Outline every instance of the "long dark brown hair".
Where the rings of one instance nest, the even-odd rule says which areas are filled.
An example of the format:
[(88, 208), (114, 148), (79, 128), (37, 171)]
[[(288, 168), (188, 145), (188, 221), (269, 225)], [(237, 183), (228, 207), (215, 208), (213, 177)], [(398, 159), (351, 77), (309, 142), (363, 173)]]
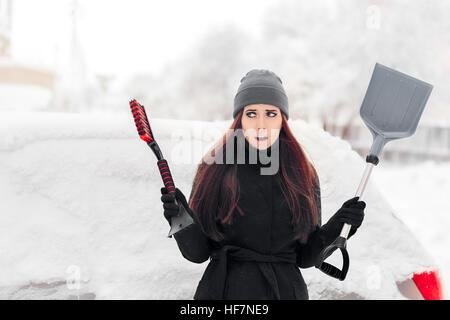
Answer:
[[(220, 241), (224, 239), (224, 235), (219, 228), (218, 224), (232, 224), (233, 216), (237, 213), (244, 216), (244, 212), (238, 207), (239, 192), (239, 185), (237, 177), (237, 168), (235, 164), (218, 163), (210, 160), (216, 156), (216, 152), (221, 152), (225, 155), (226, 145), (230, 138), (230, 133), (238, 129), (242, 129), (241, 122), (243, 109), (236, 116), (232, 124), (225, 135), (214, 145), (202, 159), (197, 169), (189, 202), (189, 206), (194, 212), (203, 232), (213, 240)], [(309, 235), (319, 223), (319, 214), (317, 205), (317, 190), (319, 183), (317, 174), (313, 166), (307, 158), (305, 153), (290, 129), (285, 115), (281, 111), (282, 121), (282, 126), (279, 137), (280, 159), (279, 164), (281, 189), (292, 214), (291, 224), (294, 232), (294, 239), (299, 239), (302, 243), (306, 242)]]

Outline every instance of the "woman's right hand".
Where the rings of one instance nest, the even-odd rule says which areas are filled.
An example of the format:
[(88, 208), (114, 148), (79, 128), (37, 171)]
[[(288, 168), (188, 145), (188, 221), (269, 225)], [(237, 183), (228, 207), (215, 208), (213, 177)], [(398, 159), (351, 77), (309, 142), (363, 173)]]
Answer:
[[(161, 200), (163, 203), (164, 212), (164, 216), (170, 224), (173, 217), (178, 215), (180, 211), (180, 205), (184, 205), (190, 215), (190, 210), (185, 197), (183, 193), (177, 188), (175, 188), (175, 192), (169, 194), (166, 187), (161, 187)], [(175, 198), (178, 201), (175, 204)]]

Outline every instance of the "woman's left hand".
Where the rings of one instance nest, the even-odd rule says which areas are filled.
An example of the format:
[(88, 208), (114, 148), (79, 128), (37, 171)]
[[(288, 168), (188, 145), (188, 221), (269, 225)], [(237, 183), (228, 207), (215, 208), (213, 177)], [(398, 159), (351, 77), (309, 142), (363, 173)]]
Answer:
[(344, 224), (348, 224), (352, 226), (349, 234), (348, 238), (350, 238), (362, 224), (364, 217), (364, 210), (367, 204), (363, 201), (358, 201), (359, 197), (354, 197), (344, 202), (340, 209), (334, 214), (323, 228), (328, 232), (330, 236), (335, 237), (339, 236), (340, 233)]
[(350, 199), (343, 203), (342, 207), (336, 212), (335, 216), (340, 222), (348, 224), (352, 226), (352, 228), (356, 229), (360, 227), (364, 218), (364, 210), (367, 204), (363, 201), (358, 201), (359, 197), (355, 197)]

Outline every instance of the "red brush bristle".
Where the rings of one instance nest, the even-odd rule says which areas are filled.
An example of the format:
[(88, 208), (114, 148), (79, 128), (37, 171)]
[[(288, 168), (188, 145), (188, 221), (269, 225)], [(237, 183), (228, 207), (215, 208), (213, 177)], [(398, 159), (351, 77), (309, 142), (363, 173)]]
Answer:
[(133, 99), (129, 102), (130, 106), (138, 132), (139, 135), (141, 139), (148, 143), (154, 140), (152, 134), (146, 113), (144, 107), (140, 105), (137, 101)]

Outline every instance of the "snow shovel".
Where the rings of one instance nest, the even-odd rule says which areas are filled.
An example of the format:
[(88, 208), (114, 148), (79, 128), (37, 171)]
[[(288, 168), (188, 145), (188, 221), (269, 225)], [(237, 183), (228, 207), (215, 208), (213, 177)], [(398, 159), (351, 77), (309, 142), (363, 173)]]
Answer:
[[(373, 167), (378, 164), (380, 155), (385, 144), (392, 140), (409, 137), (414, 133), (433, 87), (432, 85), (390, 68), (376, 62), (370, 82), (360, 109), (361, 117), (373, 136), (373, 142), (366, 160), (367, 164), (362, 178), (355, 195), (360, 201)], [(330, 245), (323, 250), (315, 266), (327, 274), (342, 281), (346, 276), (349, 266), (349, 256), (345, 246), (351, 226), (345, 223), (339, 237)], [(342, 252), (343, 266), (341, 270), (323, 261), (338, 249)]]
[[(138, 103), (134, 98), (129, 103), (140, 138), (145, 141), (152, 150), (158, 159), (157, 164), (164, 184), (169, 194), (175, 193), (175, 187), (171, 173), (166, 159), (164, 159), (160, 149), (154, 138), (144, 107)], [(193, 223), (193, 219), (188, 213), (185, 207), (175, 199), (175, 203), (180, 206), (179, 213), (171, 219), (171, 228), (167, 237), (169, 237)]]

